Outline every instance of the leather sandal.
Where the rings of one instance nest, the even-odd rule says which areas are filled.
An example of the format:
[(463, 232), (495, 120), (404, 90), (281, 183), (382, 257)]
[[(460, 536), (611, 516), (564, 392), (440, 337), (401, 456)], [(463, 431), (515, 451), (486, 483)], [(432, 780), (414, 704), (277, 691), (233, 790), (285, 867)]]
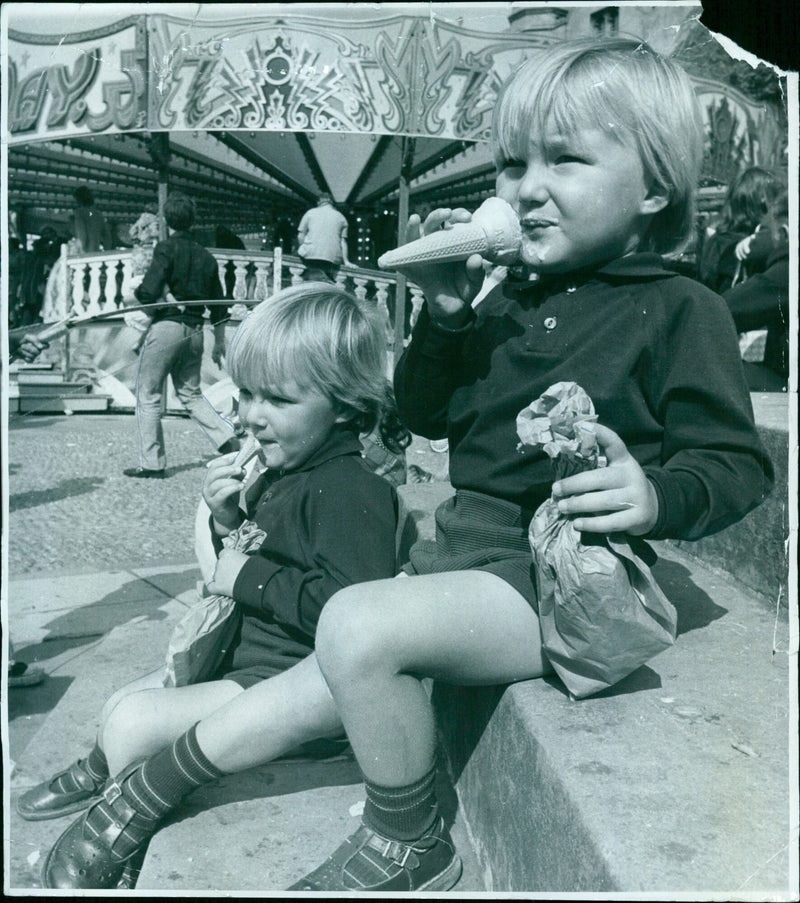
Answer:
[[(46, 858), (42, 871), (42, 882), (44, 887), (66, 889), (109, 889), (119, 887), (132, 862), (140, 863), (143, 850), (149, 839), (144, 841), (125, 856), (114, 852), (115, 843), (137, 813), (123, 797), (121, 787), (124, 780), (143, 763), (142, 759), (128, 765), (116, 778), (108, 780), (100, 798), (60, 836)], [(95, 807), (104, 801), (110, 807), (115, 817), (114, 821), (98, 835), (88, 828), (87, 821)]]
[[(78, 760), (68, 768), (22, 794), (17, 801), (16, 810), (23, 819), (36, 821), (56, 818), (83, 810), (99, 797), (102, 791), (103, 782), (98, 782), (85, 770), (83, 760)], [(61, 776), (70, 776), (81, 789), (74, 791), (62, 791), (54, 789), (53, 785)]]

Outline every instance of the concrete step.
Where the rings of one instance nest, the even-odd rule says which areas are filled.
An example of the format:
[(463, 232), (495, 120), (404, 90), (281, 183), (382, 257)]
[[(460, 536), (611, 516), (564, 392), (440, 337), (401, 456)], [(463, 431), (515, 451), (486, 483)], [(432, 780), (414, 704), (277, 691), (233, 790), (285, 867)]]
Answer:
[(56, 372), (51, 369), (42, 371), (38, 370), (22, 371), (16, 373), (16, 382), (19, 386), (39, 384), (52, 385), (58, 384), (62, 386), (65, 382), (65, 376), (63, 372)]
[(50, 397), (56, 397), (80, 395), (89, 393), (91, 389), (91, 383), (73, 381), (67, 382), (63, 380), (45, 382), (35, 381), (29, 383), (25, 381), (18, 381), (18, 393), (20, 397), (35, 397), (39, 396)]
[(32, 395), (21, 395), (17, 398), (15, 412), (24, 413), (36, 413), (43, 414), (69, 412), (75, 413), (82, 412), (102, 412), (108, 410), (110, 396), (103, 394), (92, 394), (88, 393), (70, 393), (51, 395), (40, 394)]
[(788, 603), (789, 550), (787, 544), (789, 533), (790, 506), (796, 506), (796, 499), (789, 496), (789, 417), (797, 418), (796, 401), (793, 415), (789, 412), (790, 397), (787, 393), (751, 393), (756, 423), (762, 441), (775, 469), (775, 485), (770, 495), (741, 521), (718, 533), (693, 542), (674, 542), (681, 551), (717, 571), (734, 577), (745, 586), (766, 598), (770, 607), (775, 602), (786, 610)]
[(582, 701), (571, 701), (557, 678), (521, 682), (506, 689), (436, 686), (437, 712), (460, 801), (491, 891), (506, 892), (665, 894), (710, 893), (759, 899), (792, 899), (792, 867), (796, 873), (796, 826), (791, 824), (790, 736), (794, 728), (791, 699), (796, 699), (796, 670), (786, 618), (770, 612), (736, 581), (721, 577), (673, 548), (661, 546), (655, 576), (679, 611), (679, 641), (612, 689)]

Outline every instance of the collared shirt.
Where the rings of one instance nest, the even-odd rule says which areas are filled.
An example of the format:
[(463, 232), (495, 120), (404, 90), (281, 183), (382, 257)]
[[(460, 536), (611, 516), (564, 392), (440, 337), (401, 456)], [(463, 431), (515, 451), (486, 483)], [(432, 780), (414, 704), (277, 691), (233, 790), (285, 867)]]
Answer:
[(723, 300), (698, 283), (665, 269), (658, 254), (633, 254), (590, 272), (565, 274), (532, 282), (509, 280), (489, 294), (461, 330), (443, 330), (432, 321), (424, 307), (395, 375), (395, 391), (401, 416), (412, 431), (429, 438), (449, 438), (452, 485), (511, 501), (531, 512), (550, 495), (553, 476), (550, 460), (539, 450), (517, 448), (516, 415), (557, 381), (576, 381), (592, 398), (600, 422), (618, 433), (653, 484), (659, 500), (659, 519), (649, 537), (694, 539), (719, 530), (742, 517), (770, 491), (773, 473), (755, 428), (734, 325)]
[[(155, 246), (152, 260), (142, 281), (134, 294), (141, 303), (148, 304), (160, 301), (166, 287), (179, 302), (193, 300), (217, 300), (223, 298), (216, 259), (186, 231), (177, 231), (168, 238)], [(202, 321), (204, 309), (202, 305), (190, 305), (182, 313), (176, 309), (154, 311), (154, 319), (175, 319), (183, 321)], [(224, 305), (212, 305), (209, 309), (212, 324), (220, 321), (227, 315)]]

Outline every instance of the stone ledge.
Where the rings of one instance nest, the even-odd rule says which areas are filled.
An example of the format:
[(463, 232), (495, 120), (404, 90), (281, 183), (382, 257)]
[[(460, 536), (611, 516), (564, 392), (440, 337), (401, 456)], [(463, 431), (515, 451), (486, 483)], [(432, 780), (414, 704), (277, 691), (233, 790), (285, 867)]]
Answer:
[[(679, 612), (679, 642), (612, 689), (589, 699), (571, 702), (557, 678), (528, 681), (506, 688), (465, 688), (437, 684), (434, 695), (441, 735), (461, 805), (489, 890), (503, 892), (743, 893), (775, 899), (790, 899), (790, 810), (789, 754), (791, 682), (796, 675), (795, 658), (790, 665), (787, 614), (763, 603), (785, 579), (783, 514), (787, 503), (788, 424), (786, 397), (767, 396), (763, 404), (754, 396), (758, 427), (777, 469), (774, 495), (741, 523), (702, 543), (653, 543), (660, 559), (653, 573)], [(401, 486), (399, 550), (401, 562), (416, 537), (433, 538), (435, 507), (454, 492), (448, 482)]]
[(786, 543), (789, 533), (789, 505), (797, 502), (788, 497), (789, 427), (788, 395), (781, 393), (753, 393), (751, 397), (759, 433), (775, 469), (775, 485), (771, 494), (741, 521), (718, 533), (693, 542), (678, 541), (673, 544), (686, 554), (715, 569), (734, 577), (747, 587), (763, 596), (771, 608), (780, 594), (784, 608), (788, 603), (788, 557)]
[(785, 899), (789, 888), (789, 728), (790, 675), (787, 622), (779, 622), (777, 649), (773, 650), (774, 619), (731, 581), (724, 581), (673, 549), (660, 548), (656, 576), (679, 610), (681, 634), (676, 644), (609, 691), (581, 701), (571, 701), (555, 677), (525, 682), (506, 688), (466, 688), (437, 685), (434, 696), (440, 729), (459, 797), (479, 859), (494, 891), (667, 893), (702, 892), (764, 894), (773, 899)]

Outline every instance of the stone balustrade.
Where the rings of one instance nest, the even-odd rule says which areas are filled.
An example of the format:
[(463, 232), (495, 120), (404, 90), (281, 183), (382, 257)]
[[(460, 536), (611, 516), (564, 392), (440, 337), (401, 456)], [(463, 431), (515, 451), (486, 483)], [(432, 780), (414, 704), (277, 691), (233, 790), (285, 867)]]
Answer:
[[(133, 278), (133, 251), (126, 249), (69, 257), (63, 247), (61, 257), (54, 268), (42, 312), (44, 323), (55, 322), (73, 314), (80, 316), (94, 315), (120, 309), (135, 302), (133, 292), (140, 277)], [(227, 299), (232, 300), (231, 319), (240, 319), (245, 309), (243, 302), (263, 300), (282, 288), (301, 283), (304, 266), (300, 257), (283, 254), (280, 248), (269, 251), (237, 251), (209, 248), (218, 263), (220, 280)], [(391, 320), (397, 281), (394, 273), (352, 266), (345, 266), (340, 269), (336, 281), (363, 300), (374, 301), (386, 320), (388, 337), (392, 336)], [(415, 322), (423, 301), (422, 293), (416, 286), (408, 285), (411, 308), (409, 320), (410, 326)]]

